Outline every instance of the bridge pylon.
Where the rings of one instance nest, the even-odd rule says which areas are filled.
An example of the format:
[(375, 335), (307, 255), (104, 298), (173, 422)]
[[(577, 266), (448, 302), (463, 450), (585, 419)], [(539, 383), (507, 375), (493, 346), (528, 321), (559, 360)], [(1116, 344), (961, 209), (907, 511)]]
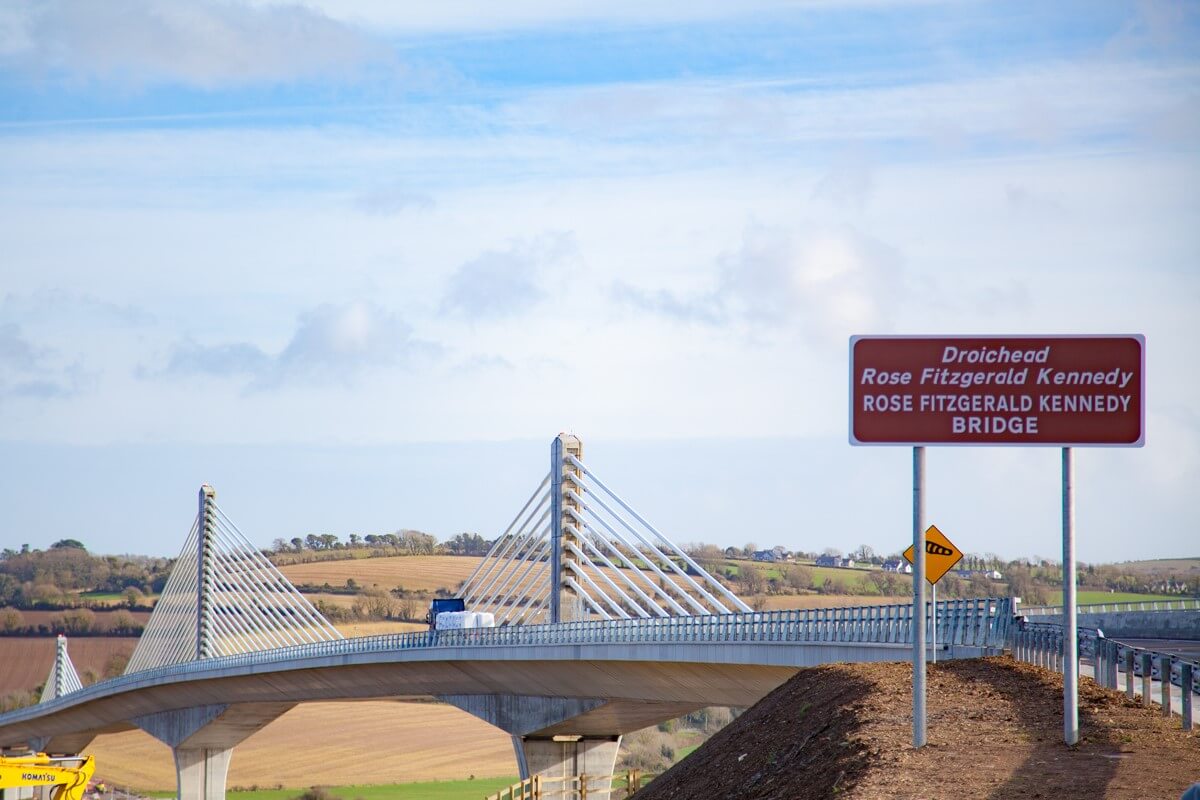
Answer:
[[(126, 674), (188, 662), (208, 660), (250, 652), (337, 640), (343, 637), (234, 524), (216, 503), (216, 491), (208, 484), (200, 486), (196, 518), (126, 670)], [(132, 718), (133, 723), (172, 748), (177, 772), (177, 796), (182, 800), (224, 800), (225, 779), (234, 746), (291, 708), (293, 703), (245, 703), (232, 706), (212, 702), (211, 696), (201, 694), (194, 705)]]
[(125, 672), (130, 673), (155, 667), (289, 646), (344, 638), (237, 527), (216, 503), (216, 491), (207, 483), (199, 488), (197, 515)]
[(67, 648), (67, 638), (60, 633), (56, 640), (55, 658), (40, 698), (39, 702), (44, 702), (61, 697), (69, 693), (82, 689), (82, 682), (70, 658)]
[(580, 542), (575, 529), (567, 515), (568, 510), (575, 513), (581, 512), (581, 503), (575, 499), (585, 492), (580, 470), (567, 460), (568, 454), (581, 462), (583, 455), (582, 440), (574, 434), (560, 433), (551, 444), (551, 485), (550, 489), (552, 542), (550, 561), (552, 566), (549, 623), (576, 621), (586, 617), (581, 598), (568, 579), (580, 566), (578, 555)]
[(583, 443), (577, 435), (561, 433), (552, 441), (550, 471), (459, 591), (469, 609), (494, 613), (497, 623), (510, 625), (751, 612), (751, 608), (605, 484), (583, 460)]

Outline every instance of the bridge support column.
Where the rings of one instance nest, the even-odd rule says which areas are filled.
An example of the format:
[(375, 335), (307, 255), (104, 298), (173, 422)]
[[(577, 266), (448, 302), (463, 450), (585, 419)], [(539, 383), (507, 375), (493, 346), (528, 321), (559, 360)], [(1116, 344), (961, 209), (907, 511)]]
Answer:
[(534, 774), (550, 777), (567, 777), (583, 775), (596, 779), (594, 783), (589, 779), (588, 791), (608, 791), (611, 787), (611, 782), (621, 741), (621, 735), (600, 738), (577, 736), (560, 735), (546, 738), (512, 736), (522, 780)]
[[(638, 702), (626, 703), (607, 701), (597, 698), (560, 698), (501, 695), (443, 695), (438, 698), (486, 721), (510, 734), (521, 778), (526, 779), (535, 774), (551, 777), (587, 775), (596, 779), (588, 785), (589, 790), (609, 789), (622, 737), (613, 731), (634, 730), (693, 711), (699, 706), (693, 704)], [(588, 715), (599, 714), (602, 722)]]
[(176, 767), (178, 800), (224, 800), (228, 768), (233, 752), (233, 748), (174, 748), (173, 753)]
[(234, 747), (293, 707), (293, 703), (251, 703), (236, 705), (215, 704), (153, 714), (133, 719), (133, 723), (172, 748), (176, 767), (178, 800), (224, 800), (227, 774)]

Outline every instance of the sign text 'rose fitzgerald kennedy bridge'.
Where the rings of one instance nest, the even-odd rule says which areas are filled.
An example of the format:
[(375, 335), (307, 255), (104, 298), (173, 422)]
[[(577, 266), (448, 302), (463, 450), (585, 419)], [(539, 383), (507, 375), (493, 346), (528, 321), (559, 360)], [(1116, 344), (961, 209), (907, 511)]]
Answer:
[(925, 446), (1053, 446), (1062, 448), (1062, 487), (1064, 646), (1064, 740), (1071, 746), (1078, 741), (1078, 658), (1074, 531), (1073, 446), (1141, 447), (1144, 443), (1145, 387), (1145, 338), (1135, 335), (1036, 336), (855, 336), (850, 339), (850, 442), (854, 445), (913, 446), (914, 662), (914, 747), (925, 745), (925, 502)]

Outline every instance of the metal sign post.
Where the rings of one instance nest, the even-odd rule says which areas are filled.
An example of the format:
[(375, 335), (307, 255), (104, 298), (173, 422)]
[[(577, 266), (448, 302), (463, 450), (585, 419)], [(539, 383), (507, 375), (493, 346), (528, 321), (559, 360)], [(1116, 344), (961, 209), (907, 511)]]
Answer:
[(1073, 452), (1071, 447), (1063, 447), (1062, 452), (1062, 539), (1064, 629), (1063, 640), (1064, 722), (1064, 740), (1067, 745), (1077, 745), (1079, 737), (1078, 706), (1078, 649), (1074, 512), (1073, 467)]
[(925, 472), (925, 447), (913, 447), (913, 562), (914, 566), (913, 585), (913, 746), (921, 749), (926, 743), (926, 618), (925, 587), (926, 565), (924, 476)]
[(931, 616), (931, 632), (932, 646), (931, 651), (932, 659), (932, 663), (937, 664), (937, 596), (936, 583), (932, 584)]

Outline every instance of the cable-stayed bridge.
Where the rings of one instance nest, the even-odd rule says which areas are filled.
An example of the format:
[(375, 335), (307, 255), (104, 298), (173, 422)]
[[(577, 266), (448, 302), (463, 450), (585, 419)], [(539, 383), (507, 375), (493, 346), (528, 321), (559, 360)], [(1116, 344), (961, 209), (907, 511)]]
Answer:
[[(912, 606), (907, 605), (756, 613), (634, 510), (586, 466), (579, 438), (562, 434), (553, 441), (550, 471), (460, 591), (472, 609), (493, 611), (500, 628), (343, 638), (258, 550), (217, 505), (213, 489), (202, 486), (196, 519), (124, 676), (82, 688), (62, 640), (41, 704), (0, 715), (0, 746), (78, 753), (98, 734), (140, 728), (173, 748), (180, 800), (222, 798), (230, 759), (237, 744), (300, 702), (374, 698), (439, 699), (471, 713), (510, 733), (522, 778), (532, 773), (611, 775), (622, 734), (711, 705), (750, 706), (802, 667), (838, 661), (897, 661), (911, 658)], [(974, 657), (1002, 649), (1013, 613), (1007, 600), (982, 599), (940, 603), (936, 612), (946, 657)]]

